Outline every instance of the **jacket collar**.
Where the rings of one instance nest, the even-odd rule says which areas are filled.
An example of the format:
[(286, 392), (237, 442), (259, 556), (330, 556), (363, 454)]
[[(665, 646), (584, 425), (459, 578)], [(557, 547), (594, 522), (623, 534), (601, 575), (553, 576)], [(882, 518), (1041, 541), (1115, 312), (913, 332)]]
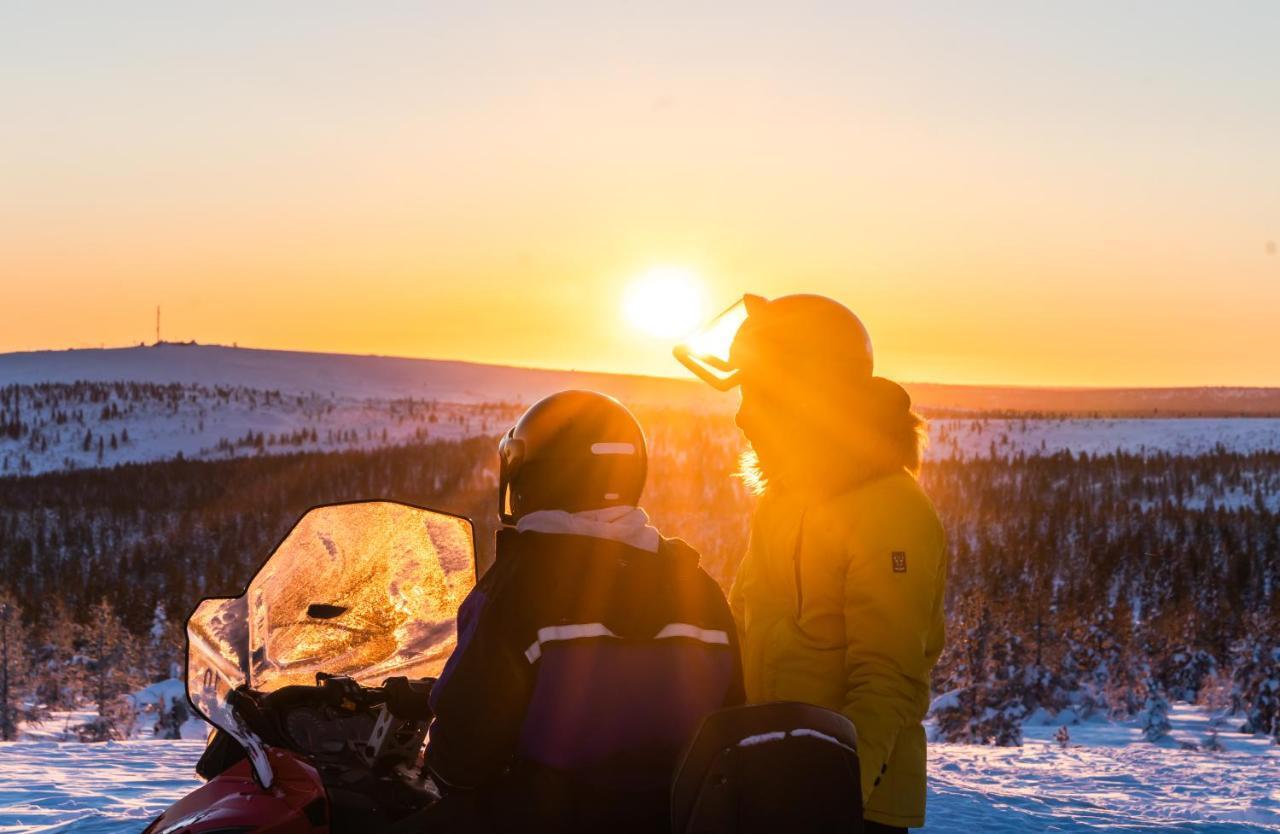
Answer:
[(566, 535), (576, 535), (619, 542), (640, 550), (657, 552), (661, 538), (657, 530), (649, 522), (647, 514), (638, 507), (619, 506), (573, 513), (556, 510), (549, 510), (532, 512), (520, 518), (515, 529), (519, 532), (533, 532)]
[[(522, 553), (526, 554), (547, 551), (604, 551), (610, 553), (634, 551), (637, 559), (656, 552), (636, 547), (624, 541), (565, 532), (546, 532), (535, 530), (520, 531), (516, 527), (507, 526), (497, 529), (497, 558), (501, 560)], [(656, 548), (659, 563), (668, 562), (672, 568), (680, 571), (695, 570), (699, 567), (700, 557), (696, 549), (680, 538), (666, 538), (659, 536)]]

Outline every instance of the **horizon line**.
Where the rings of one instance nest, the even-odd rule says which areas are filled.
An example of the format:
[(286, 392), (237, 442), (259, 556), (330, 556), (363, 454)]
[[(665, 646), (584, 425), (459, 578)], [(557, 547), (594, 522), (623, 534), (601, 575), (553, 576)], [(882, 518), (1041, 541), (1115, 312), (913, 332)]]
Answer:
[[(0, 358), (45, 353), (70, 353), (80, 351), (109, 351), (151, 349), (159, 347), (190, 347), (328, 356), (462, 364), (480, 367), (501, 368), (552, 373), (583, 374), (680, 382), (699, 383), (694, 377), (629, 372), (528, 365), (434, 356), (416, 356), (375, 353), (359, 353), (243, 345), (239, 343), (200, 342), (193, 339), (186, 341), (164, 340), (131, 344), (87, 346), (0, 351)], [(1280, 385), (1233, 385), (1214, 383), (1151, 386), (1138, 384), (1099, 385), (948, 382), (925, 380), (893, 380), (905, 386), (935, 386), (957, 388), (1038, 391), (1160, 391), (1207, 390), (1280, 391)]]

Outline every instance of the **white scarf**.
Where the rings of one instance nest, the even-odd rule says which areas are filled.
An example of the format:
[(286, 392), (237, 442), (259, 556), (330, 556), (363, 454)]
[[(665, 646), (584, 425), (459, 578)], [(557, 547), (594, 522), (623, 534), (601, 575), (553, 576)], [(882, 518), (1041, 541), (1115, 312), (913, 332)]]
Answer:
[(571, 513), (559, 510), (535, 511), (521, 517), (516, 524), (517, 531), (586, 536), (620, 542), (636, 548), (657, 553), (660, 537), (658, 531), (649, 524), (648, 516), (642, 508), (628, 506), (616, 506), (600, 509)]

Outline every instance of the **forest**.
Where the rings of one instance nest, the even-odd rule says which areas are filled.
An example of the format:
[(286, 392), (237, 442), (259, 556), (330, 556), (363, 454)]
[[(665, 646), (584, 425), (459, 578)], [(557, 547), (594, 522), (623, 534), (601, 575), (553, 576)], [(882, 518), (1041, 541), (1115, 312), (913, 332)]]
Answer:
[[(1038, 714), (1068, 724), (1092, 716), (1138, 721), (1152, 741), (1166, 733), (1171, 701), (1197, 702), (1234, 716), (1222, 732), (1261, 733), (1280, 740), (1280, 453), (1219, 450), (1203, 454), (1002, 454), (994, 447), (990, 456), (931, 460), (920, 477), (944, 520), (949, 540), (948, 644), (935, 672), (933, 713), (940, 738), (981, 743), (1019, 744), (1023, 720)], [(309, 451), (209, 461), (173, 460), (0, 479), (0, 699), (0, 730), (10, 738), (17, 724), (75, 704), (96, 703), (100, 718), (81, 733), (88, 739), (123, 734), (120, 694), (181, 672), (184, 616), (202, 596), (236, 594), (300, 515), (316, 504), (367, 498), (399, 500), (467, 515), (474, 520), (482, 565), (492, 558), (496, 485), (496, 437), (483, 436), (345, 451)], [(658, 528), (699, 548), (704, 566), (727, 588), (746, 546), (753, 495), (734, 474), (743, 444), (728, 418), (653, 408), (640, 414), (651, 440), (651, 471), (644, 504)]]

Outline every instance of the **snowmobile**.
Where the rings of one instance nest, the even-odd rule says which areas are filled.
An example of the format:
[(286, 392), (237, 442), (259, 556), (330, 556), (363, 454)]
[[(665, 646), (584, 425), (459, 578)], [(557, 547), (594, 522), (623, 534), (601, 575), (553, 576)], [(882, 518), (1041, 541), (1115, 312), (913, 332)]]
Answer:
[[(189, 618), (186, 687), (191, 706), (214, 728), (195, 770), (206, 782), (151, 821), (144, 834), (367, 834), (412, 832), (416, 821), (440, 795), (421, 763), (431, 719), (430, 689), (456, 643), (455, 612), (478, 578), (473, 528), (466, 518), (402, 503), (370, 501), (316, 507), (301, 518), (237, 597), (204, 599)], [(689, 746), (672, 782), (672, 832), (861, 831), (861, 808), (854, 726), (842, 715), (806, 704), (777, 703), (726, 709), (708, 716)]]

